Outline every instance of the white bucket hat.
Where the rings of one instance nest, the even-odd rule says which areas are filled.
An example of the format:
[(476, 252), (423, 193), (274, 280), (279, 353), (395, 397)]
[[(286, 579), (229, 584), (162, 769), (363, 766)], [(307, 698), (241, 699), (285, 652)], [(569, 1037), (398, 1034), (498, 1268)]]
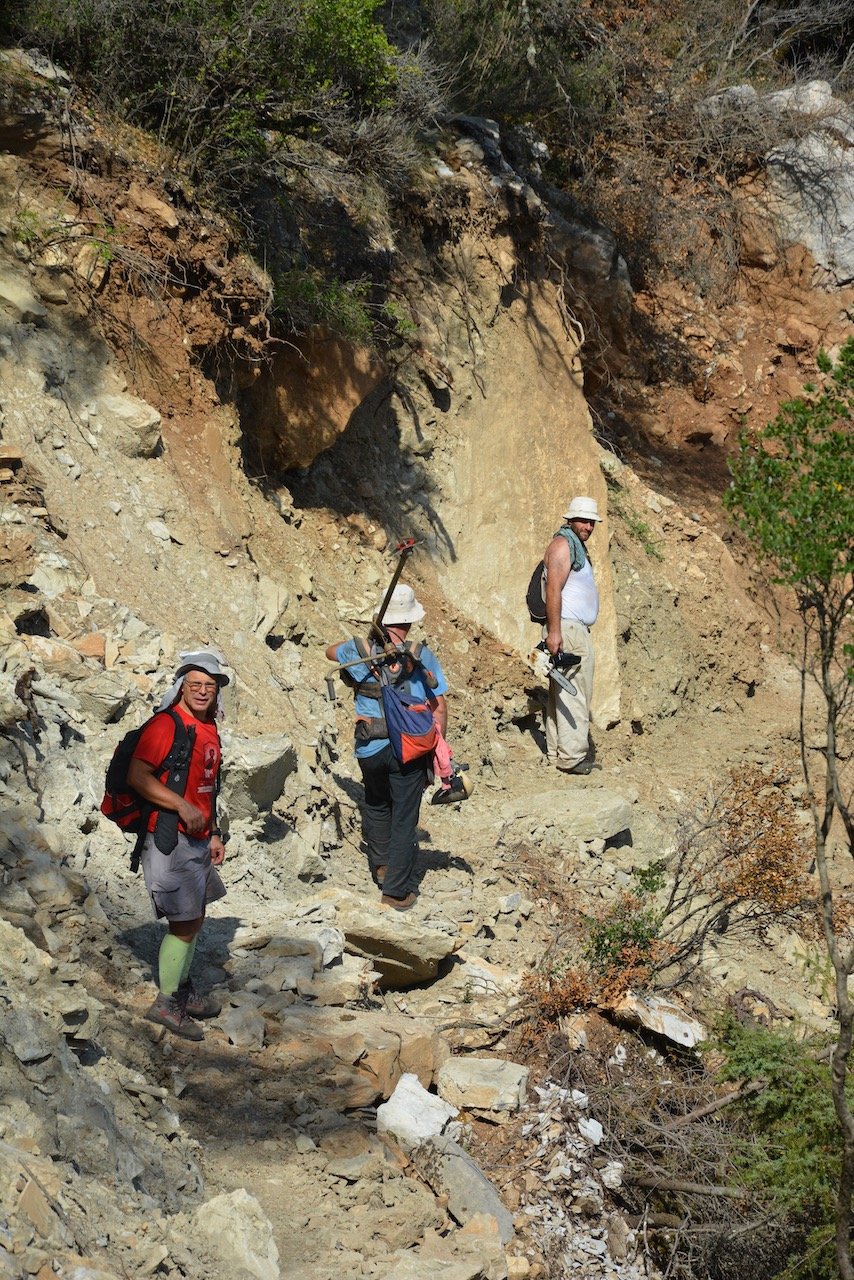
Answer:
[(382, 619), (383, 623), (398, 624), (414, 623), (422, 620), (425, 615), (425, 610), (417, 600), (413, 589), (409, 586), (401, 583), (394, 588), (388, 607)]
[(565, 514), (566, 520), (580, 519), (600, 522), (603, 518), (599, 515), (596, 501), (589, 497), (573, 497)]
[(179, 656), (181, 663), (176, 672), (176, 678), (185, 676), (188, 671), (195, 669), (204, 671), (216, 679), (220, 687), (230, 683), (229, 677), (222, 671), (221, 667), (225, 660), (224, 656), (212, 649), (204, 649), (193, 651), (180, 651)]
[(204, 671), (215, 678), (219, 687), (217, 697), (215, 716), (217, 720), (222, 720), (224, 713), (221, 688), (230, 683), (229, 677), (220, 669), (227, 663), (224, 655), (214, 649), (179, 651), (179, 663), (172, 686), (162, 698), (157, 710), (162, 711), (175, 704), (180, 694), (184, 678), (188, 672), (195, 669)]

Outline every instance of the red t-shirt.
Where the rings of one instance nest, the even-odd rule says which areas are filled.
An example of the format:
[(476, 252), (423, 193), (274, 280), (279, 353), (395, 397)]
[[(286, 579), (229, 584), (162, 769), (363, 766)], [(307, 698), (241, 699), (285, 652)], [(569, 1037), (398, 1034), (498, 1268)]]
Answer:
[[(184, 798), (205, 815), (205, 828), (193, 838), (207, 838), (210, 833), (212, 804), (221, 755), (220, 741), (215, 722), (200, 721), (176, 703), (171, 709), (177, 713), (187, 727), (195, 726), (196, 735)], [(159, 766), (171, 748), (174, 740), (174, 725), (170, 715), (163, 713), (155, 716), (142, 733), (133, 755), (148, 764)], [(153, 831), (159, 813), (156, 809), (149, 819), (148, 830)], [(179, 820), (179, 831), (185, 832), (184, 824)]]

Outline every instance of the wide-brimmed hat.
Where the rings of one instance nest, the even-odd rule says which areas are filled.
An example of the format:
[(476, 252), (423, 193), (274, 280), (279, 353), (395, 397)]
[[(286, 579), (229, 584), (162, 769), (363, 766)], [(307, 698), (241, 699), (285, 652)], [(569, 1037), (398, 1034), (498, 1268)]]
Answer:
[(176, 672), (176, 679), (185, 676), (190, 670), (199, 670), (205, 672), (214, 678), (221, 687), (230, 683), (229, 677), (222, 670), (222, 665), (225, 661), (223, 655), (209, 649), (194, 651), (183, 651), (179, 653), (181, 663)]
[(178, 655), (179, 663), (172, 686), (162, 697), (157, 710), (162, 711), (174, 705), (180, 697), (184, 678), (190, 671), (196, 670), (203, 671), (211, 676), (217, 681), (218, 687), (214, 715), (217, 720), (222, 720), (224, 712), (222, 688), (230, 682), (228, 677), (222, 670), (222, 666), (227, 664), (225, 657), (215, 649), (206, 648), (198, 650), (180, 651)]
[(572, 498), (565, 516), (567, 520), (579, 519), (599, 522), (603, 519), (599, 514), (596, 501), (590, 497), (582, 496)]
[(382, 621), (391, 624), (402, 624), (413, 623), (423, 620), (426, 611), (416, 598), (414, 591), (410, 586), (400, 583), (395, 587)]

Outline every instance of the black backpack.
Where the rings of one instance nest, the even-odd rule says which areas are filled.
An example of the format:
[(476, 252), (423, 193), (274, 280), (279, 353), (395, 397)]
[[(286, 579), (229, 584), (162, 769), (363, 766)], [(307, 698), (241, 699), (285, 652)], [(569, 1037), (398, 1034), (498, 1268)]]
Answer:
[(540, 560), (533, 572), (527, 589), (525, 598), (530, 620), (540, 625), (545, 625), (546, 621), (544, 561)]
[[(141, 725), (125, 734), (114, 750), (105, 775), (105, 792), (100, 807), (101, 813), (124, 831), (137, 837), (131, 856), (131, 871), (138, 870), (141, 848), (146, 836), (150, 817), (154, 807), (128, 786), (127, 774), (134, 751), (145, 728), (156, 717), (152, 716)], [(187, 728), (179, 715), (171, 708), (161, 713), (169, 716), (174, 726), (174, 739), (171, 747), (155, 772), (162, 783), (177, 795), (183, 795), (186, 788), (195, 737), (195, 726)], [(177, 843), (178, 829), (178, 815), (174, 811), (161, 810), (154, 831), (157, 847), (164, 853), (171, 853)]]

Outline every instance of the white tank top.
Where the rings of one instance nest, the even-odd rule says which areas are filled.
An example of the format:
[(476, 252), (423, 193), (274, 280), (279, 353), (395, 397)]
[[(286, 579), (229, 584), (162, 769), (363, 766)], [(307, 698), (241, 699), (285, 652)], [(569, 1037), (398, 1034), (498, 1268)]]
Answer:
[(591, 628), (598, 618), (599, 599), (591, 564), (588, 558), (581, 570), (571, 571), (561, 593), (561, 618), (575, 620)]

